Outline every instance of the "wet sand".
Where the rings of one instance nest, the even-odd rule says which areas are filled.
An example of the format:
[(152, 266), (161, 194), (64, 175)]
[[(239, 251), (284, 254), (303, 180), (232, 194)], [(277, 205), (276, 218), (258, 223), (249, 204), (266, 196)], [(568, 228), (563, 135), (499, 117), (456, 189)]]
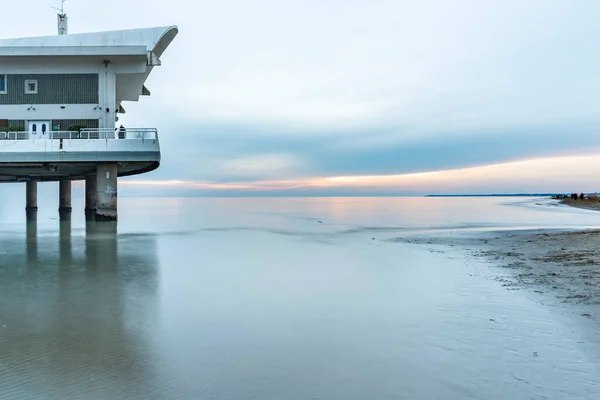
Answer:
[(486, 261), (494, 268), (493, 279), (509, 290), (528, 290), (540, 296), (540, 301), (547, 304), (558, 305), (567, 303), (572, 304), (579, 315), (600, 322), (600, 230), (565, 231), (536, 230), (480, 233), (476, 235), (472, 233), (464, 234), (457, 230), (446, 234), (430, 237), (396, 238), (392, 241), (426, 245), (430, 246), (431, 251), (443, 252), (450, 256), (451, 249), (466, 253), (468, 258)]

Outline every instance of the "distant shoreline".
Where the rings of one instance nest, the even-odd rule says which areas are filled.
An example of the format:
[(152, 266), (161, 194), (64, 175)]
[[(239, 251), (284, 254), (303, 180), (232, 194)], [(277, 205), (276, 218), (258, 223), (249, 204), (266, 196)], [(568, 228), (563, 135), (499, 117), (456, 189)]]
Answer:
[(572, 199), (563, 199), (559, 202), (562, 204), (577, 208), (591, 210), (595, 210), (600, 211), (600, 201), (597, 199), (574, 200)]
[[(553, 198), (557, 195), (553, 193), (537, 193), (533, 194), (433, 194), (427, 195), (424, 197), (542, 197)], [(564, 199), (560, 199), (559, 203), (572, 207), (583, 209), (600, 211), (600, 200), (596, 199), (573, 200), (573, 199), (568, 198)]]
[(550, 197), (557, 195), (554, 193), (535, 193), (531, 194), (527, 193), (520, 194), (429, 194), (424, 197)]

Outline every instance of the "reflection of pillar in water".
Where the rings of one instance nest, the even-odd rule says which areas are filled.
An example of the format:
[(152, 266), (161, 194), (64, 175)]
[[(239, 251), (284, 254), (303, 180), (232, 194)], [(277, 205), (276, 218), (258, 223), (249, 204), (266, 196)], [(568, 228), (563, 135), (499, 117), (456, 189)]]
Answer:
[(122, 298), (120, 276), (118, 268), (117, 249), (116, 221), (94, 221), (88, 220), (86, 224), (85, 267), (85, 273), (88, 289), (86, 302), (90, 315), (95, 315), (99, 321), (104, 321), (103, 325), (95, 328), (99, 331), (106, 331), (116, 338), (123, 337), (122, 328)]
[(99, 268), (104, 269), (115, 269), (117, 264), (117, 221), (102, 221), (86, 220), (86, 269), (90, 272)]
[(126, 300), (123, 296), (123, 287), (121, 266), (117, 256), (117, 226), (116, 221), (99, 221), (87, 220), (86, 224), (85, 247), (85, 285), (86, 289), (85, 298), (81, 299), (80, 305), (84, 306), (88, 320), (85, 327), (80, 328), (84, 336), (91, 339), (87, 346), (86, 355), (93, 364), (94, 376), (109, 376), (115, 374), (125, 380), (131, 372), (130, 368), (135, 365), (137, 346), (132, 342), (137, 340), (128, 333), (124, 313), (124, 307)]
[[(20, 365), (18, 370), (14, 375), (8, 374), (8, 380), (17, 376), (38, 376), (51, 385), (56, 398), (68, 398), (74, 393), (79, 393), (82, 398), (116, 398), (141, 398), (167, 398), (160, 388), (154, 385), (162, 376), (161, 368), (152, 362), (159, 357), (154, 328), (160, 321), (156, 313), (157, 273), (158, 265), (155, 237), (146, 235), (132, 235), (118, 236), (116, 223), (90, 221), (86, 226), (85, 236), (73, 231), (69, 221), (61, 221), (59, 227), (59, 242), (54, 235), (37, 235), (35, 221), (27, 226), (28, 246), (33, 243), (41, 261), (31, 264), (37, 266), (31, 273), (23, 275), (15, 268), (13, 276), (26, 284), (17, 287), (6, 280), (0, 280), (0, 289), (11, 302), (2, 302), (2, 317), (10, 313), (12, 329), (0, 330), (6, 340), (0, 340), (0, 356), (6, 365)], [(16, 394), (23, 398), (45, 398), (48, 385), (39, 384), (16, 389)], [(6, 374), (0, 374), (0, 387), (5, 387)], [(60, 256), (58, 271), (51, 262)], [(24, 263), (22, 255), (15, 260), (15, 264)], [(40, 277), (45, 278), (40, 286)]]
[(28, 218), (26, 222), (26, 253), (28, 262), (33, 262), (37, 261), (37, 218), (30, 219)]
[(59, 223), (59, 263), (61, 270), (61, 274), (66, 269), (70, 269), (72, 262), (72, 254), (71, 231), (71, 221), (70, 217), (65, 219), (61, 219)]

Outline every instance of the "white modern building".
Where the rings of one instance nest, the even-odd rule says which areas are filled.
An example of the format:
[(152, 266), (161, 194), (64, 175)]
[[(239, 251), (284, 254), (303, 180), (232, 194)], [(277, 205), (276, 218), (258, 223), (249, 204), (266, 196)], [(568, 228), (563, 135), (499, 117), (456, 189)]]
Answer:
[(86, 180), (86, 213), (98, 219), (117, 219), (117, 177), (144, 173), (158, 168), (161, 159), (157, 129), (121, 128), (117, 122), (119, 114), (125, 112), (122, 102), (137, 101), (151, 92), (143, 85), (153, 68), (161, 65), (161, 57), (178, 32), (176, 26), (80, 34), (66, 34), (64, 15), (59, 15), (59, 35), (0, 40), (0, 182), (26, 182), (26, 209), (31, 212), (37, 210), (37, 181), (60, 181), (60, 211), (67, 214), (71, 208), (71, 180)]

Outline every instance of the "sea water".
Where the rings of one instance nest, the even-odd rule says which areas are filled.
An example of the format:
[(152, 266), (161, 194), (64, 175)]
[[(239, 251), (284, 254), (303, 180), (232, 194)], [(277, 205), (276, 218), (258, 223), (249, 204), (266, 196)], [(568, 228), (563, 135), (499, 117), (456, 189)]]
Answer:
[(72, 219), (59, 221), (54, 208), (42, 205), (36, 221), (25, 222), (24, 210), (5, 200), (0, 208), (0, 399), (405, 399), (600, 399), (600, 346), (588, 342), (596, 322), (583, 323), (537, 301), (524, 291), (509, 291), (491, 278), (486, 265), (464, 258), (459, 250), (452, 253), (431, 252), (427, 247), (389, 241), (395, 237), (432, 232), (541, 228), (575, 228), (600, 225), (600, 213), (556, 206), (547, 200), (526, 198), (119, 198), (119, 223), (85, 222), (82, 199), (74, 199)]

